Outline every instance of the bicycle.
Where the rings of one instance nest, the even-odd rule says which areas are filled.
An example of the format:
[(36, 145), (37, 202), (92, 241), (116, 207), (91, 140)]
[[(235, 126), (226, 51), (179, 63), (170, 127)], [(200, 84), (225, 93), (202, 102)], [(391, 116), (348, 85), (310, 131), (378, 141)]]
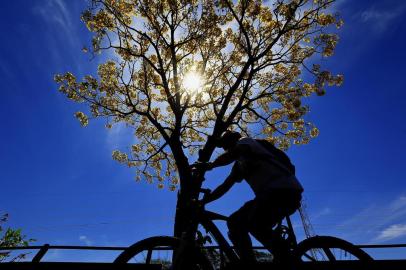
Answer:
[[(279, 239), (281, 244), (287, 247), (288, 255), (291, 260), (296, 262), (311, 261), (331, 261), (352, 260), (369, 261), (374, 260), (367, 253), (345, 240), (330, 236), (314, 236), (297, 243), (290, 216), (286, 216), (284, 222), (280, 222), (273, 231), (275, 239)], [(126, 263), (133, 259), (141, 259), (142, 263), (149, 264), (160, 263), (167, 269), (171, 269), (172, 264), (179, 264), (179, 260), (186, 256), (188, 257), (193, 256), (194, 265), (196, 269), (210, 270), (215, 269), (213, 264), (197, 243), (189, 243), (183, 239), (167, 236), (157, 236), (144, 239), (136, 243), (129, 247), (116, 258), (115, 263)], [(205, 210), (204, 205), (196, 201), (193, 206), (196, 209), (194, 217), (198, 222), (217, 243), (221, 252), (225, 258), (225, 263), (219, 266), (221, 270), (228, 265), (238, 265), (239, 261), (239, 257), (213, 221), (218, 220), (226, 221), (227, 217), (220, 214)], [(170, 251), (165, 259), (160, 257), (160, 251)], [(200, 192), (204, 194), (211, 191), (202, 188)], [(153, 256), (153, 250), (158, 251), (158, 256)], [(171, 252), (170, 250), (177, 250), (177, 255)]]

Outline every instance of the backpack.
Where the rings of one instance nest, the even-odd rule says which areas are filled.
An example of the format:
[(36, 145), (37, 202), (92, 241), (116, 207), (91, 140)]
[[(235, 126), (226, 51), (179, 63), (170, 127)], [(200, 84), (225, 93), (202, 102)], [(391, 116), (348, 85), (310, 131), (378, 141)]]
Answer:
[(262, 139), (256, 139), (256, 141), (260, 143), (262, 147), (264, 147), (270, 154), (273, 158), (273, 162), (278, 166), (292, 175), (295, 175), (295, 167), (291, 162), (289, 158), (284, 151), (281, 150), (276, 147), (270, 142), (266, 140)]

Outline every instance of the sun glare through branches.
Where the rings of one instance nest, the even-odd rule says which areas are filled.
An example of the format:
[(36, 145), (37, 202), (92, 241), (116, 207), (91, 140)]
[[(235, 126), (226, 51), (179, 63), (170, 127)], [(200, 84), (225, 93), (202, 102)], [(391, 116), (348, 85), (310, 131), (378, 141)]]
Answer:
[(195, 94), (199, 92), (203, 89), (203, 80), (200, 74), (195, 71), (191, 71), (187, 73), (186, 73), (183, 79), (183, 85), (186, 90), (191, 94)]

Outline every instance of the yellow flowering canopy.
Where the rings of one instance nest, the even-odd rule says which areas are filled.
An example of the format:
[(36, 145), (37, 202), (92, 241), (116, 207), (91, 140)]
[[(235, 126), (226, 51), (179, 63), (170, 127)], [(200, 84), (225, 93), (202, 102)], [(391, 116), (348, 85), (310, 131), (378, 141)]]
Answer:
[(209, 159), (214, 149), (213, 144), (208, 145), (208, 138), (215, 138), (228, 128), (239, 130), (244, 134), (268, 139), (282, 149), (286, 149), (292, 144), (305, 144), (320, 131), (304, 118), (309, 109), (302, 100), (314, 94), (323, 96), (326, 86), (343, 84), (343, 76), (335, 75), (315, 63), (316, 57), (330, 57), (333, 53), (339, 37), (333, 32), (343, 24), (338, 15), (328, 13), (333, 0), (248, 1), (214, 0), (93, 0), (90, 8), (83, 13), (82, 19), (90, 31), (94, 32), (91, 51), (96, 54), (108, 50), (115, 50), (115, 57), (99, 65), (97, 78), (86, 76), (80, 81), (71, 73), (56, 75), (55, 79), (60, 85), (59, 90), (72, 100), (89, 104), (89, 113), (77, 112), (76, 116), (83, 125), (88, 125), (88, 118), (108, 118), (107, 129), (120, 122), (133, 128), (137, 143), (133, 145), (128, 153), (113, 151), (113, 158), (137, 169), (137, 180), (143, 176), (148, 182), (156, 182), (161, 189), (166, 181), (170, 189), (174, 190), (182, 178), (183, 173), (189, 165), (188, 157), (195, 155), (198, 149), (204, 149), (207, 156), (199, 158), (203, 161)]

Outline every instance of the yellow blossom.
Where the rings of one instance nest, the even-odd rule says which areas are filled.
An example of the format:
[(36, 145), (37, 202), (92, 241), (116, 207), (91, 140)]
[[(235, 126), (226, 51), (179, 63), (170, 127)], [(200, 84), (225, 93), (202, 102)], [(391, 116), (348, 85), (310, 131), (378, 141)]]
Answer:
[(315, 127), (311, 129), (310, 134), (312, 138), (317, 137), (319, 134), (319, 130)]
[(80, 121), (81, 125), (85, 127), (86, 126), (88, 125), (88, 119), (86, 115), (82, 112), (79, 111), (75, 113), (75, 117)]

